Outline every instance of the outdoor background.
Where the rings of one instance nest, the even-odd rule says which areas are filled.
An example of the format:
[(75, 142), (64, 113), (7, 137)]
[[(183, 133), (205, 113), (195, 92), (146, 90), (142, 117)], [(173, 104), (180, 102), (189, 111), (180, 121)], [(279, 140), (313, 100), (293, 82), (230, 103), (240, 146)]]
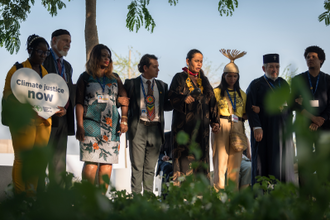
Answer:
[[(159, 59), (160, 70), (158, 78), (170, 85), (172, 77), (185, 66), (185, 58), (188, 51), (194, 48), (201, 50), (204, 56), (204, 61), (211, 70), (211, 83), (219, 85), (223, 66), (230, 61), (218, 51), (222, 48), (246, 51), (247, 55), (235, 61), (240, 71), (240, 87), (245, 91), (251, 81), (262, 75), (262, 56), (267, 53), (280, 53), (281, 74), (289, 64), (290, 72), (300, 73), (307, 70), (303, 54), (305, 48), (311, 45), (317, 45), (324, 49), (326, 54), (330, 54), (330, 27), (325, 26), (324, 22), (318, 22), (318, 16), (325, 11), (322, 0), (240, 0), (238, 7), (234, 12), (232, 17), (220, 17), (218, 10), (218, 0), (180, 0), (176, 6), (170, 6), (167, 0), (151, 0), (148, 8), (156, 23), (153, 34), (142, 28), (137, 33), (129, 31), (126, 26), (127, 7), (131, 0), (98, 0), (97, 5), (97, 22), (99, 42), (106, 45), (120, 57), (128, 57), (130, 48), (132, 52), (132, 62), (138, 61), (143, 54), (155, 54)], [(85, 1), (75, 0), (66, 3), (67, 7), (58, 11), (57, 17), (51, 17), (41, 5), (40, 0), (37, 0), (26, 21), (21, 24), (21, 48), (18, 53), (12, 55), (4, 48), (0, 48), (0, 65), (2, 69), (2, 76), (0, 80), (0, 89), (3, 90), (6, 75), (8, 71), (16, 61), (21, 62), (27, 60), (26, 39), (31, 34), (37, 34), (50, 41), (51, 33), (55, 30), (61, 28), (70, 30), (72, 39), (71, 50), (66, 58), (74, 68), (73, 79), (74, 84), (85, 69), (84, 65), (86, 61), (84, 32), (85, 24)], [(78, 154), (78, 143), (72, 136), (68, 148), (68, 154)], [(0, 139), (11, 139), (8, 127), (0, 126)], [(326, 60), (321, 70), (329, 74), (330, 70), (330, 61)], [(166, 113), (166, 130), (170, 130), (171, 122), (171, 113)]]

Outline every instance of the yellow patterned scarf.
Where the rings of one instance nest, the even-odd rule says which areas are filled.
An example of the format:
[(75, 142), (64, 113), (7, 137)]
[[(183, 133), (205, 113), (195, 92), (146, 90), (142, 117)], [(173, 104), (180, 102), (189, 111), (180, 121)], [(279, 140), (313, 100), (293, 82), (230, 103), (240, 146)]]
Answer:
[[(190, 92), (192, 92), (194, 89), (194, 85), (193, 87), (192, 81), (189, 76), (188, 76), (186, 80), (186, 83), (188, 87)], [(203, 94), (203, 89), (204, 89), (202, 85), (202, 79), (200, 78), (200, 74), (199, 74), (197, 79), (197, 83), (199, 88), (200, 89), (202, 94)]]

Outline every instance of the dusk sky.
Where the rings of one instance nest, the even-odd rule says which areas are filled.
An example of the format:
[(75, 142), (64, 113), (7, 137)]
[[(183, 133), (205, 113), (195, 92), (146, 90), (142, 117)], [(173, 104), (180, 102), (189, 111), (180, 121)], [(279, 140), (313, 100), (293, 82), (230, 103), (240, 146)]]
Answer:
[[(267, 53), (280, 53), (281, 74), (285, 67), (291, 64), (291, 68), (299, 73), (307, 69), (303, 55), (305, 48), (311, 45), (317, 45), (324, 49), (326, 55), (330, 55), (330, 27), (325, 26), (324, 22), (318, 22), (318, 16), (326, 10), (323, 8), (324, 0), (240, 0), (239, 5), (231, 17), (220, 17), (218, 10), (218, 0), (180, 0), (176, 6), (170, 6), (167, 0), (151, 0), (148, 8), (156, 23), (153, 34), (142, 28), (138, 33), (129, 31), (126, 26), (127, 5), (132, 1), (128, 0), (98, 0), (97, 5), (97, 22), (99, 41), (121, 56), (128, 56), (128, 51), (130, 47), (142, 54), (155, 54), (159, 59), (160, 70), (158, 78), (170, 85), (172, 77), (185, 66), (185, 58), (188, 51), (194, 48), (201, 50), (205, 58), (216, 68), (222, 64), (226, 64), (230, 61), (220, 53), (218, 49), (235, 49), (248, 52), (245, 56), (235, 61), (239, 68), (241, 77), (240, 81), (241, 87), (245, 91), (251, 81), (262, 75), (262, 56)], [(27, 60), (26, 39), (31, 34), (37, 34), (49, 41), (52, 31), (61, 28), (71, 31), (72, 42), (70, 51), (66, 58), (72, 65), (74, 70), (73, 77), (74, 84), (85, 68), (85, 42), (84, 38), (85, 16), (85, 1), (79, 0), (66, 1), (67, 7), (59, 11), (57, 17), (51, 17), (41, 5), (40, 1), (36, 1), (26, 21), (21, 24), (21, 48), (18, 53), (12, 55), (4, 48), (0, 48), (0, 65), (3, 70), (3, 76), (0, 80), (0, 88), (3, 89), (6, 74), (13, 64), (17, 61), (21, 62)], [(0, 139), (10, 139), (10, 134), (8, 128), (0, 125)], [(321, 70), (330, 73), (330, 61), (326, 60)], [(171, 123), (171, 114), (167, 114), (166, 129), (170, 129)], [(218, 84), (222, 73), (222, 69), (214, 73)], [(76, 152), (77, 147), (69, 148), (68, 152)]]

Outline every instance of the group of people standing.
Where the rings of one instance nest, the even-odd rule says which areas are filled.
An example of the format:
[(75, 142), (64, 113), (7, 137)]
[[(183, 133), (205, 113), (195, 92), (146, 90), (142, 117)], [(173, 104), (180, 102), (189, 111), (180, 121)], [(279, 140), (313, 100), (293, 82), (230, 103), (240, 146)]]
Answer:
[[(131, 180), (132, 192), (139, 193), (143, 190), (152, 192), (155, 168), (161, 147), (165, 140), (164, 131), (164, 111), (173, 111), (170, 143), (172, 150), (171, 155), (166, 155), (167, 159), (173, 158), (173, 180), (176, 185), (180, 185), (180, 177), (196, 173), (203, 173), (210, 179), (210, 171), (208, 166), (191, 167), (192, 163), (197, 161), (209, 165), (210, 133), (213, 153), (214, 174), (213, 183), (216, 190), (222, 189), (226, 186), (225, 179), (234, 181), (238, 185), (238, 175), (242, 158), (242, 151), (234, 151), (230, 146), (229, 138), (232, 128), (245, 134), (244, 121), (249, 120), (251, 131), (251, 144), (252, 150), (248, 147), (246, 155), (252, 162), (252, 185), (256, 182), (256, 175), (264, 176), (273, 175), (281, 181), (292, 181), (294, 177), (293, 172), (294, 149), (292, 140), (286, 131), (287, 123), (292, 123), (292, 110), (299, 110), (312, 121), (309, 128), (313, 131), (324, 128), (329, 118), (330, 108), (328, 82), (329, 76), (319, 70), (325, 59), (324, 50), (315, 46), (306, 49), (305, 56), (309, 70), (297, 76), (292, 80), (292, 85), (299, 77), (306, 82), (306, 93), (296, 93), (293, 106), (283, 103), (275, 114), (267, 111), (266, 94), (284, 88), (290, 93), (290, 88), (287, 82), (279, 76), (279, 54), (264, 54), (262, 70), (266, 73), (261, 77), (252, 81), (246, 93), (239, 86), (239, 70), (233, 60), (245, 56), (245, 52), (220, 50), (231, 62), (225, 66), (219, 86), (213, 89), (202, 69), (203, 55), (201, 51), (194, 49), (188, 52), (185, 67), (173, 77), (170, 87), (162, 81), (157, 79), (159, 70), (158, 58), (154, 55), (146, 54), (141, 58), (138, 68), (141, 75), (132, 79), (126, 79), (124, 84), (118, 75), (113, 72), (113, 63), (111, 51), (106, 45), (98, 44), (92, 49), (86, 64), (86, 71), (80, 75), (75, 86), (72, 81), (72, 67), (63, 57), (67, 55), (71, 41), (70, 33), (66, 30), (60, 29), (53, 32), (51, 36), (51, 49), (45, 39), (37, 35), (30, 35), (27, 41), (28, 58), (21, 66), (33, 69), (42, 77), (49, 73), (60, 74), (67, 84), (70, 92), (68, 103), (64, 106), (59, 106), (59, 110), (50, 119), (44, 119), (35, 114), (29, 118), (29, 123), (14, 128), (9, 119), (9, 126), (13, 142), (15, 156), (13, 170), (13, 180), (16, 193), (43, 188), (45, 182), (43, 177), (36, 177), (26, 180), (22, 180), (22, 165), (21, 152), (37, 147), (48, 147), (52, 149), (52, 160), (48, 163), (50, 182), (61, 184), (61, 175), (65, 172), (66, 160), (67, 136), (75, 134), (80, 143), (80, 158), (84, 163), (82, 178), (92, 183), (104, 184), (103, 175), (111, 176), (112, 164), (118, 163), (118, 156), (120, 148), (120, 135), (127, 132), (132, 171)], [(18, 68), (15, 64), (7, 74), (3, 97), (8, 105), (18, 102), (10, 89), (10, 78)], [(177, 141), (178, 134), (183, 131), (191, 138), (185, 145)], [(198, 159), (190, 150), (192, 143), (202, 152)], [(303, 104), (310, 101), (316, 111), (308, 113)], [(76, 110), (76, 133), (74, 126), (74, 106)], [(41, 164), (45, 170), (48, 164)], [(97, 171), (99, 180), (95, 180)], [(303, 97), (308, 93), (311, 97)], [(121, 114), (117, 111), (120, 106)]]

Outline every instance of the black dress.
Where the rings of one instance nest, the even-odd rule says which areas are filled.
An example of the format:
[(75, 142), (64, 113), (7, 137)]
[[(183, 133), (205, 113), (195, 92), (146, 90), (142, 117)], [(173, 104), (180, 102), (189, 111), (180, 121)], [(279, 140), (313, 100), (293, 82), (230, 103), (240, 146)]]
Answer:
[[(251, 181), (252, 185), (256, 183), (256, 176), (266, 176), (273, 175), (277, 179), (284, 182), (294, 182), (294, 171), (293, 167), (294, 153), (294, 147), (292, 137), (292, 133), (287, 132), (288, 125), (292, 122), (292, 111), (284, 106), (281, 112), (280, 107), (277, 112), (270, 114), (266, 109), (266, 98), (268, 93), (272, 92), (280, 87), (286, 89), (286, 93), (290, 95), (290, 89), (288, 83), (283, 78), (279, 77), (274, 81), (270, 82), (276, 87), (272, 89), (266, 78), (263, 76), (252, 81), (249, 86), (246, 93), (247, 95), (247, 100), (246, 109), (251, 130), (251, 135), (252, 165), (252, 177)], [(261, 127), (263, 131), (263, 137), (261, 141), (257, 142), (254, 137), (253, 127)], [(259, 114), (252, 111), (252, 105), (261, 107)]]
[[(202, 83), (204, 90), (202, 95), (194, 102), (190, 104), (185, 104), (185, 99), (190, 93), (189, 89), (186, 82), (188, 75), (186, 72), (182, 72), (175, 75), (172, 81), (169, 92), (169, 98), (174, 109), (173, 112), (172, 123), (173, 145), (172, 156), (173, 154), (173, 179), (175, 183), (177, 183), (178, 177), (191, 174), (197, 172), (203, 172), (209, 179), (209, 128), (212, 123), (219, 123), (219, 118), (217, 105), (213, 90), (207, 78), (202, 73), (201, 75)], [(194, 154), (190, 153), (189, 148), (190, 142), (185, 145), (179, 145), (177, 142), (177, 135), (179, 131), (183, 131), (188, 134), (191, 139), (193, 133), (196, 138), (195, 140), (201, 152), (199, 161), (207, 165), (207, 169), (202, 166), (195, 170), (191, 169), (191, 163), (197, 161)]]

